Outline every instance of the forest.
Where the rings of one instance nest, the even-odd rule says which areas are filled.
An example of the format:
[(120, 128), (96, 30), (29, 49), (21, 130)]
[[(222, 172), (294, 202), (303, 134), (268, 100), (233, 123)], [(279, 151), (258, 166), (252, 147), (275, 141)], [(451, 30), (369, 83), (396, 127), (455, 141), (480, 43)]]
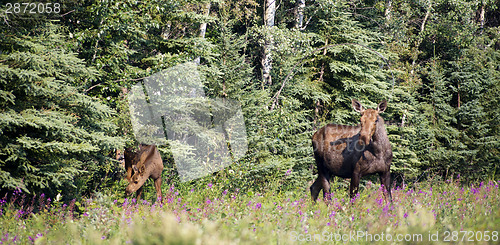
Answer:
[[(428, 230), (453, 231), (470, 228), (477, 234), (498, 238), (500, 192), (498, 188), (500, 175), (500, 0), (425, 0), (411, 1), (389, 0), (297, 0), (287, 1), (265, 0), (208, 1), (172, 0), (75, 0), (30, 2), (11, 0), (0, 4), (0, 199), (3, 241), (13, 242), (42, 240), (42, 244), (67, 232), (85, 237), (85, 243), (105, 242), (123, 244), (131, 239), (137, 244), (156, 243), (148, 238), (122, 234), (121, 223), (140, 222), (137, 229), (145, 231), (154, 221), (133, 216), (162, 217), (161, 228), (155, 231), (163, 245), (171, 234), (194, 233), (178, 238), (187, 243), (214, 241), (225, 243), (274, 243), (290, 238), (281, 231), (307, 232), (308, 228), (336, 225), (376, 232), (354, 217), (364, 217), (374, 224), (393, 225), (393, 232), (401, 232), (401, 224), (407, 221), (404, 231), (420, 232), (427, 238)], [(183, 155), (192, 166), (200, 162), (187, 157), (197, 154), (193, 149), (165, 137), (157, 144), (164, 164), (162, 188), (166, 194), (163, 204), (168, 211), (160, 214), (144, 214), (158, 207), (125, 197), (124, 170), (116, 156), (127, 147), (135, 147), (142, 142), (134, 123), (134, 88), (144, 88), (158, 73), (187, 65), (158, 87), (170, 92), (194, 85), (200, 98), (193, 100), (201, 118), (209, 118), (206, 127), (213, 126), (213, 119), (236, 108), (243, 124), (244, 152), (229, 146), (230, 162), (207, 175), (182, 177), (178, 156)], [(368, 108), (376, 108), (380, 101), (387, 100), (388, 107), (382, 115), (393, 151), (391, 177), (396, 207), (385, 206), (376, 176), (362, 179), (359, 199), (371, 201), (368, 207), (347, 198), (348, 181), (338, 178), (331, 183), (335, 193), (333, 204), (316, 208), (310, 201), (309, 187), (317, 174), (311, 139), (314, 132), (328, 123), (358, 125), (360, 116), (351, 106), (351, 99), (357, 99)], [(12, 239), (17, 220), (25, 218), (36, 227)], [(201, 130), (187, 120), (171, 128), (176, 136), (183, 130)], [(158, 101), (164, 112), (183, 113), (187, 108), (173, 108), (168, 100)], [(104, 216), (95, 207), (104, 207), (113, 226), (98, 227)], [(76, 219), (84, 229), (68, 228), (57, 220)], [(145, 202), (155, 196), (151, 182), (145, 182)], [(192, 214), (184, 203), (199, 203), (200, 216)], [(49, 221), (35, 221), (25, 213), (44, 214)], [(426, 209), (422, 206), (442, 203), (459, 206)], [(300, 216), (274, 220), (283, 213), (300, 212)], [(465, 221), (463, 217), (476, 213), (491, 216)], [(422, 195), (424, 189), (429, 196), (419, 196), (421, 205), (411, 202), (413, 195)], [(208, 146), (213, 139), (207, 132), (200, 140)], [(231, 226), (239, 233), (214, 232)], [(477, 210), (466, 204), (460, 206), (465, 199), (482, 208)], [(277, 223), (279, 227), (271, 233), (263, 227)], [(423, 217), (435, 219), (433, 224), (419, 223)], [(162, 134), (167, 120), (162, 116), (159, 127)], [(227, 205), (236, 212), (211, 207)], [(131, 220), (117, 217), (125, 212)], [(144, 100), (153, 101), (153, 91)], [(451, 198), (442, 192), (457, 194)], [(173, 229), (167, 235), (161, 229)]]

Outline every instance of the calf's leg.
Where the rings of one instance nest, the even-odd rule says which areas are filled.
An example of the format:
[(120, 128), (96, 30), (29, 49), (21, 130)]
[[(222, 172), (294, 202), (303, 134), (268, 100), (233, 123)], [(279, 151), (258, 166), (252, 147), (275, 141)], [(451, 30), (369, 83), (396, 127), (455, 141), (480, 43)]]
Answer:
[(136, 199), (139, 200), (141, 198), (143, 189), (143, 186), (141, 186), (136, 192)]
[(161, 202), (162, 194), (161, 189), (161, 185), (162, 179), (160, 178), (162, 177), (158, 178), (154, 180), (154, 184), (156, 191), (156, 198), (157, 196), (156, 200)]

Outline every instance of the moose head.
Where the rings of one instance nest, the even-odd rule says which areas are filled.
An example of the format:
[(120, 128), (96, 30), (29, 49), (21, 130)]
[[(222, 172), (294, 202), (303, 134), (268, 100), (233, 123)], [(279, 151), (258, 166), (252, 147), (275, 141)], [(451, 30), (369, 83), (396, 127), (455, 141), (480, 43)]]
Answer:
[(366, 109), (362, 106), (360, 102), (355, 99), (352, 99), (352, 105), (355, 111), (360, 112), (361, 116), (360, 120), (361, 124), (360, 136), (359, 139), (358, 144), (363, 145), (368, 145), (377, 128), (376, 126), (379, 120), (379, 113), (383, 113), (387, 107), (387, 101), (384, 100), (378, 104), (377, 109)]

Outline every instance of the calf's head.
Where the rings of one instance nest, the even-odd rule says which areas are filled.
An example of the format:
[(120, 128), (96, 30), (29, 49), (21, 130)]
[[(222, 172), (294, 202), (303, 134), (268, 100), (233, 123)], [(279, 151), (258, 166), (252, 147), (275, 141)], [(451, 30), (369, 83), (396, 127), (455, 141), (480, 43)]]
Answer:
[(145, 176), (145, 166), (143, 165), (138, 168), (137, 165), (133, 165), (132, 167), (134, 171), (134, 173), (131, 178), (131, 180), (129, 184), (126, 189), (126, 194), (129, 195), (135, 192), (141, 187), (142, 187), (149, 176)]
[(361, 116), (360, 122), (361, 122), (360, 138), (359, 139), (358, 144), (363, 145), (368, 145), (372, 137), (376, 130), (376, 126), (378, 121), (378, 114), (384, 112), (387, 107), (387, 102), (384, 100), (378, 104), (377, 109), (366, 109), (362, 106), (360, 102), (352, 98), (352, 105), (355, 111), (360, 112)]

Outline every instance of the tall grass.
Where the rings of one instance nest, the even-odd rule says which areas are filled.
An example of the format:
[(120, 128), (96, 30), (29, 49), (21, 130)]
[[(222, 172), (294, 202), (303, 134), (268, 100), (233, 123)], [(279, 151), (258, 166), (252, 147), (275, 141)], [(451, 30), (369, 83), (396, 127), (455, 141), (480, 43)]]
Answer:
[(189, 185), (165, 187), (163, 200), (152, 203), (145, 200), (117, 199), (113, 196), (100, 194), (83, 202), (60, 203), (40, 196), (27, 200), (19, 190), (0, 200), (0, 240), (2, 244), (192, 244), (287, 244), (311, 241), (315, 243), (369, 243), (382, 240), (386, 243), (403, 244), (426, 244), (433, 240), (438, 243), (463, 243), (467, 241), (482, 244), (498, 244), (500, 228), (500, 181), (492, 181), (464, 186), (454, 181), (436, 181), (425, 183), (417, 183), (413, 187), (403, 186), (393, 188), (393, 204), (386, 202), (380, 185), (368, 183), (353, 201), (348, 199), (346, 190), (335, 191), (330, 202), (320, 201), (314, 205), (306, 188), (285, 192), (268, 191), (257, 193), (224, 190), (217, 185), (207, 184), (202, 188), (192, 189)]

